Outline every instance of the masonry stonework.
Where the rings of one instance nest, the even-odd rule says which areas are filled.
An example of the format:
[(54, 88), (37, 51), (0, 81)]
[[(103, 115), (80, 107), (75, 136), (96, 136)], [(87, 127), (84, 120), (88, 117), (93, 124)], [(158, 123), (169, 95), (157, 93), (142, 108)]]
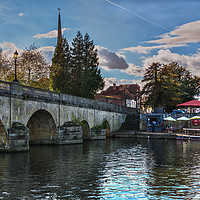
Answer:
[[(95, 126), (101, 125), (105, 120), (109, 125), (109, 130), (112, 132), (118, 130), (123, 122), (125, 121), (127, 114), (135, 113), (136, 109), (100, 102), (99, 101), (82, 98), (60, 93), (55, 93), (51, 91), (28, 87), (18, 84), (0, 81), (0, 146), (4, 145), (6, 138), (9, 138), (9, 130), (15, 131), (12, 128), (14, 123), (20, 123), (29, 130), (29, 136), (25, 137), (24, 139), (30, 138), (30, 142), (40, 144), (38, 143), (55, 144), (61, 144), (80, 143), (82, 140), (81, 128), (79, 131), (68, 130), (65, 126), (67, 122), (78, 121), (80, 122), (85, 121), (88, 125), (90, 129)], [(22, 147), (24, 145), (22, 141), (21, 143)]]

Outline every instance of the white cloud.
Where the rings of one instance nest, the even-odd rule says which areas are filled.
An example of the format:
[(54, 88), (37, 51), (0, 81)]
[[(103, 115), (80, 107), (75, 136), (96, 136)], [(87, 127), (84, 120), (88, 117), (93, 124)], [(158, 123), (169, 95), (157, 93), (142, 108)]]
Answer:
[(197, 75), (200, 76), (200, 52), (194, 53), (196, 54), (188, 55), (181, 55), (176, 53), (172, 53), (169, 49), (165, 50), (159, 50), (157, 55), (155, 55), (151, 57), (147, 57), (147, 58), (143, 60), (143, 64), (144, 68), (150, 67), (149, 66), (150, 64), (154, 62), (159, 62), (165, 64), (167, 64), (173, 61), (176, 62), (178, 62), (180, 66), (186, 67), (186, 69), (190, 71), (193, 75)]
[(37, 50), (44, 52), (50, 52), (48, 51), (54, 52), (55, 48), (54, 46), (43, 46), (45, 47), (41, 47)]
[[(57, 30), (54, 30), (47, 33), (43, 34), (38, 34), (32, 37), (39, 38), (56, 38), (57, 36)], [(62, 30), (62, 34), (63, 34), (65, 30), (70, 30), (66, 28), (63, 28)]]
[(131, 75), (133, 75), (139, 77), (144, 76), (145, 68), (143, 67), (138, 66), (131, 63), (129, 63), (129, 67), (126, 69), (120, 71), (128, 74)]
[(19, 13), (20, 18), (21, 17), (24, 16), (24, 13)]
[(110, 51), (106, 48), (100, 46), (96, 46), (96, 48), (98, 51), (99, 60), (100, 66), (106, 70), (119, 69), (127, 69), (129, 67), (124, 58), (124, 56), (121, 56), (119, 53), (117, 56), (117, 54)]
[(161, 39), (149, 41), (146, 42), (148, 43), (165, 44), (169, 44), (173, 45), (176, 44), (180, 44), (195, 43), (200, 42), (200, 20), (192, 22), (185, 24), (184, 24), (176, 28), (175, 30), (160, 36), (161, 38)]
[[(7, 56), (11, 58), (15, 57), (14, 56), (14, 52), (17, 50), (19, 54), (20, 55), (23, 51), (23, 50), (18, 48), (15, 44), (7, 42), (3, 42), (5, 43), (0, 43), (0, 46), (3, 50), (3, 55)], [(55, 47), (51, 46), (43, 46), (45, 47), (40, 47), (38, 50), (42, 52), (46, 61), (49, 63), (51, 63), (51, 59), (52, 59), (54, 53)]]
[(1, 45), (3, 45), (3, 47), (8, 48), (13, 50), (17, 50), (18, 49), (15, 44), (7, 42), (5, 42)]
[(145, 41), (144, 43), (153, 44), (158, 44), (160, 45), (148, 46), (142, 46), (140, 45), (135, 47), (131, 47), (120, 49), (124, 51), (129, 51), (133, 53), (136, 53), (134, 52), (145, 54), (150, 53), (151, 50), (158, 49), (170, 49), (176, 47), (188, 46), (187, 45), (187, 44), (192, 43), (196, 43), (200, 42), (200, 20), (199, 20), (197, 21), (196, 21), (181, 25), (181, 26), (174, 28), (176, 29), (172, 31), (156, 37), (161, 38), (159, 39), (149, 41)]
[(116, 55), (123, 58), (125, 60), (126, 59), (126, 55), (123, 55), (126, 53), (123, 51), (119, 51), (121, 52), (117, 52)]
[(42, 51), (43, 54), (46, 61), (51, 64), (52, 60), (51, 62), (55, 49), (55, 47), (51, 46), (45, 46), (40, 48), (37, 50)]
[(166, 44), (168, 45), (163, 45), (149, 46), (147, 47), (139, 45), (136, 47), (130, 47), (122, 49), (121, 50), (125, 51), (129, 51), (133, 53), (146, 54), (150, 53), (151, 50), (158, 49), (167, 49), (177, 47), (188, 46), (185, 44)]
[(3, 42), (5, 43), (0, 43), (0, 45), (3, 50), (2, 54), (3, 52), (3, 55), (10, 57), (11, 58), (15, 57), (14, 56), (14, 52), (17, 50), (19, 54), (23, 51), (22, 50), (18, 48), (15, 44), (7, 42)]
[(106, 78), (104, 79), (105, 81), (105, 85), (104, 89), (105, 91), (108, 87), (113, 86), (114, 82), (116, 85), (125, 84), (136, 84), (140, 85), (141, 89), (144, 84), (139, 80), (133, 80), (135, 79), (131, 80), (122, 79), (118, 80), (117, 78)]

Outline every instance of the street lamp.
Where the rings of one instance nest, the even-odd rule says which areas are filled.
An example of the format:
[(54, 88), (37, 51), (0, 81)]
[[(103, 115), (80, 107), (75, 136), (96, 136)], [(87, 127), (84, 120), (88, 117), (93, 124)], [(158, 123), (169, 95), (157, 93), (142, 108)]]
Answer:
[(19, 81), (17, 79), (17, 68), (16, 63), (18, 55), (17, 49), (14, 53), (15, 63), (15, 79), (12, 81), (18, 83)]

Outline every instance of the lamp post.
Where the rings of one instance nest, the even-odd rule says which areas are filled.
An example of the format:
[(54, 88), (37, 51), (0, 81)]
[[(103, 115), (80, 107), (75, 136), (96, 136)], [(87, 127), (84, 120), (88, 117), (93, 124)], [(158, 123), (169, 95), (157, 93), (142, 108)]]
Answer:
[(15, 63), (15, 79), (12, 81), (18, 83), (20, 82), (17, 80), (17, 67), (16, 63), (18, 55), (17, 49), (14, 53)]

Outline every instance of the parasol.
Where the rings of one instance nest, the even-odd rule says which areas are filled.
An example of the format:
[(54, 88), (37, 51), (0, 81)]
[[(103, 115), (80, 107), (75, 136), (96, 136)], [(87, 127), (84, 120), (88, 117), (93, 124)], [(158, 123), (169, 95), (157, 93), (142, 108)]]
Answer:
[(178, 120), (176, 121), (186, 121), (190, 120), (190, 119), (184, 116), (176, 119)]
[(169, 121), (175, 121), (177, 120), (171, 117), (166, 117), (168, 118), (164, 118), (164, 120)]
[(191, 118), (189, 119), (191, 120), (200, 119), (200, 116), (195, 116)]

